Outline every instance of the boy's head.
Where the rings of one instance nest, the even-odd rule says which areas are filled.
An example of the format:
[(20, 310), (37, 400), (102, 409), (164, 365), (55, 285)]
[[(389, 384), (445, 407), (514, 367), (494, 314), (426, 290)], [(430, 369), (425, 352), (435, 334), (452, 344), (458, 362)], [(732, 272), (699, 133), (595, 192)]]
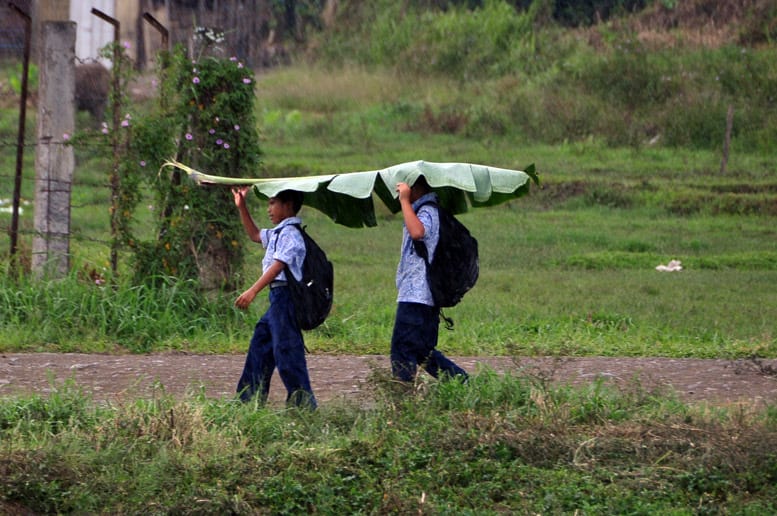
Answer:
[(411, 200), (414, 201), (418, 199), (431, 191), (431, 188), (423, 175), (420, 175), (413, 184), (411, 188)]
[(304, 194), (302, 192), (293, 190), (284, 190), (279, 192), (275, 197), (284, 204), (290, 202), (292, 205), (295, 216), (298, 213), (302, 206), (304, 198)]

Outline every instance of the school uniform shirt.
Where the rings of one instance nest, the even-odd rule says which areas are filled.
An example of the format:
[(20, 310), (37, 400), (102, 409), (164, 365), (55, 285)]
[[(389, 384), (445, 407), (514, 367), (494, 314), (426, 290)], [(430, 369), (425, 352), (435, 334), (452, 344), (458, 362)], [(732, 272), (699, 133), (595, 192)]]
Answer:
[[(300, 231), (295, 227), (285, 227), (294, 224), (301, 224), (301, 219), (297, 217), (290, 217), (285, 219), (272, 229), (260, 229), (261, 242), (266, 251), (262, 261), (263, 273), (271, 266), (274, 260), (279, 260), (285, 264), (297, 280), (302, 280), (302, 266), (306, 253), (304, 240)], [(275, 281), (287, 281), (286, 268), (276, 276)]]
[[(435, 306), (426, 275), (426, 265), (423, 258), (416, 253), (410, 236), (406, 226), (403, 226), (403, 236), (400, 260), (396, 275), (396, 284), (398, 291), (397, 302), (406, 302), (419, 303), (430, 306)], [(439, 214), (436, 206), (428, 205), (417, 208), (430, 199), (437, 201), (437, 195), (433, 193), (427, 193), (412, 204), (413, 208), (424, 227), (424, 235), (421, 240), (427, 247), (429, 259), (432, 260), (439, 238)]]

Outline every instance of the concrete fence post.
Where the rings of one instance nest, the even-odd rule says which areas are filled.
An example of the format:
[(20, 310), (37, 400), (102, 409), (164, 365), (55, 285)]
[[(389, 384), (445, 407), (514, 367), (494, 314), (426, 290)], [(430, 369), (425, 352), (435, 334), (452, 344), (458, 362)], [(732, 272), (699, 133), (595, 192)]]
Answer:
[(32, 246), (32, 269), (35, 276), (54, 278), (66, 276), (69, 270), (70, 216), (71, 191), (75, 161), (73, 148), (65, 143), (75, 130), (75, 58), (76, 24), (72, 22), (44, 22), (42, 29), (42, 46), (40, 50), (39, 79), (39, 97), (37, 123), (37, 142), (35, 160), (35, 202), (34, 225), (35, 233)]

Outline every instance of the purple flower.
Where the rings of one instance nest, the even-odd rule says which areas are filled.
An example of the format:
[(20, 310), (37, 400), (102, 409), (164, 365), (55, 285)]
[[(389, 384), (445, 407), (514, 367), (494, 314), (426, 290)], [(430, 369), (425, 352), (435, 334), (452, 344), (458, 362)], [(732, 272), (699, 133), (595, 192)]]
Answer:
[(230, 147), (231, 146), (227, 143), (224, 143), (223, 145), (224, 149), (229, 149)]
[(193, 83), (195, 84), (199, 84), (200, 82), (200, 81), (199, 77), (194, 77), (192, 80)]
[(223, 141), (222, 139), (217, 139), (216, 142), (217, 145), (222, 145)]
[(145, 160), (141, 160), (139, 163), (141, 167), (145, 167), (146, 166), (146, 162)]
[(237, 124), (234, 125), (234, 130), (237, 131), (241, 130), (240, 129), (240, 126)]
[(62, 138), (65, 142), (66, 141), (70, 139), (70, 135), (67, 133), (63, 133)]
[(250, 78), (246, 77), (244, 77), (242, 81), (244, 84), (248, 84), (252, 82)]
[(129, 120), (126, 119), (122, 121), (121, 124), (122, 127), (129, 127), (130, 123), (129, 124)]
[(233, 56), (231, 58), (230, 56), (230, 61), (233, 62), (237, 61), (237, 57)]
[(185, 136), (186, 140), (192, 141), (193, 137), (191, 133), (186, 133)]
[(215, 134), (215, 129), (212, 128), (208, 130), (208, 133), (211, 135)]
[(238, 68), (241, 69), (244, 67), (243, 63), (241, 62), (239, 63), (238, 64)]
[(126, 41), (123, 43), (123, 47), (126, 49), (130, 49), (131, 45), (130, 46), (130, 42)]

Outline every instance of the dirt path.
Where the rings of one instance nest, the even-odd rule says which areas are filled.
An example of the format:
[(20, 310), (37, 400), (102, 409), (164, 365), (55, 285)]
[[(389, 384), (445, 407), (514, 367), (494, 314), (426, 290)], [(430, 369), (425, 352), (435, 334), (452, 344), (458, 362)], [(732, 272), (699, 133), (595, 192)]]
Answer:
[[(34, 393), (46, 393), (71, 378), (88, 394), (96, 400), (118, 400), (149, 395), (155, 385), (176, 396), (201, 389), (211, 398), (232, 397), (237, 379), (242, 369), (244, 355), (199, 355), (180, 353), (141, 355), (59, 354), (52, 353), (8, 353), (0, 355), (0, 397)], [(518, 374), (531, 374), (558, 383), (584, 384), (600, 377), (619, 386), (639, 385), (644, 389), (665, 388), (673, 390), (685, 401), (721, 404), (742, 402), (759, 405), (777, 403), (777, 360), (764, 361), (760, 367), (751, 361), (651, 358), (554, 358), (454, 357), (457, 362), (470, 372), (485, 366), (499, 372), (509, 371)], [(387, 356), (368, 356), (312, 354), (307, 357), (315, 394), (321, 403), (343, 397), (350, 398), (365, 394), (371, 373), (375, 370), (389, 370)], [(285, 392), (276, 373), (272, 381), (271, 403), (282, 404)]]

